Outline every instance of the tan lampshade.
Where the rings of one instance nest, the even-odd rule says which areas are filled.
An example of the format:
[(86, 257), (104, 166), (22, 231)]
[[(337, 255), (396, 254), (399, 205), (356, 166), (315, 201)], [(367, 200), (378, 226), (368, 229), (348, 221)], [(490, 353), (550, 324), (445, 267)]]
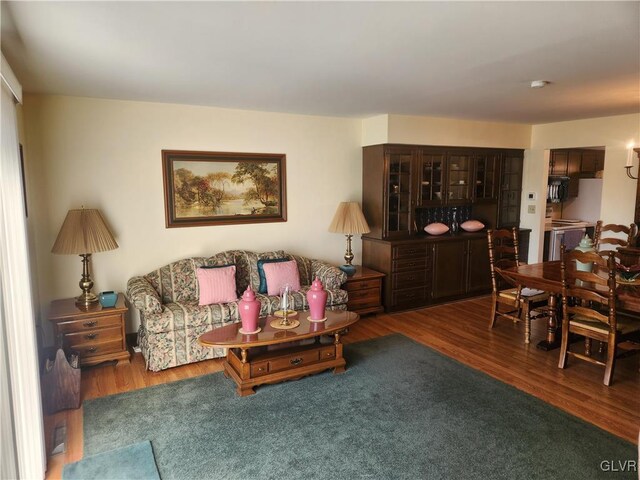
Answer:
[(338, 207), (329, 228), (329, 232), (335, 233), (354, 234), (361, 234), (370, 232), (370, 229), (359, 205), (357, 202), (341, 202)]
[(113, 237), (100, 213), (97, 209), (73, 209), (68, 212), (52, 249), (52, 252), (58, 254), (88, 254), (117, 249), (118, 245)]

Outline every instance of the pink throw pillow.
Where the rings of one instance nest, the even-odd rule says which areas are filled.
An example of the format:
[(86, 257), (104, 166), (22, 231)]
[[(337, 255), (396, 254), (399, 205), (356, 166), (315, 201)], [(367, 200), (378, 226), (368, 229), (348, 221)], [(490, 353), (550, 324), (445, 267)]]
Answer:
[(474, 232), (482, 230), (485, 226), (483, 223), (477, 220), (468, 220), (461, 224), (460, 227), (464, 230), (468, 232)]
[(232, 266), (216, 268), (197, 268), (197, 275), (200, 291), (199, 302), (199, 306), (221, 303), (231, 302), (237, 300), (235, 277), (236, 268), (233, 264)]
[(300, 291), (300, 283), (299, 274), (296, 261), (291, 259), (291, 261), (276, 263), (265, 263), (263, 266), (266, 279), (268, 295), (279, 295), (282, 287), (288, 284), (291, 287), (292, 291)]
[(446, 225), (442, 223), (431, 223), (424, 228), (425, 232), (426, 232), (431, 235), (440, 235), (445, 233), (449, 231), (449, 227)]

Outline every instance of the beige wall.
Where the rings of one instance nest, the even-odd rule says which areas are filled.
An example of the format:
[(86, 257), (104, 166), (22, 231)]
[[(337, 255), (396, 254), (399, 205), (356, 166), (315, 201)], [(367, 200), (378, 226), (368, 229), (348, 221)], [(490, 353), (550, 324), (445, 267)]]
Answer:
[[(49, 300), (77, 295), (81, 269), (80, 257), (52, 255), (50, 251), (68, 208), (99, 208), (110, 225), (120, 246), (118, 250), (92, 255), (94, 291), (112, 290), (123, 291), (130, 277), (148, 272), (174, 260), (195, 255), (209, 255), (231, 248), (256, 250), (278, 249), (339, 263), (343, 261), (345, 238), (340, 235), (328, 233), (327, 229), (339, 201), (361, 200), (361, 120), (255, 112), (192, 106), (54, 96), (27, 96), (24, 107), (30, 222), (35, 241), (40, 302), (45, 316)], [(161, 149), (183, 149), (209, 151), (286, 153), (288, 221), (284, 223), (165, 229)], [(361, 245), (359, 239), (354, 244), (356, 259), (359, 263)], [(129, 321), (128, 331), (137, 329), (136, 317)]]
[[(544, 211), (546, 195), (549, 150), (559, 148), (605, 146), (605, 168), (603, 176), (602, 197), (600, 206), (601, 218), (607, 223), (629, 224), (633, 222), (636, 190), (636, 181), (627, 178), (624, 167), (627, 156), (626, 145), (631, 141), (640, 143), (640, 114), (618, 116), (536, 125), (532, 129), (531, 149), (525, 152), (525, 171), (523, 179), (523, 196), (529, 191), (537, 192), (537, 202), (528, 202), (523, 198), (521, 217), (521, 226), (532, 229), (529, 260), (533, 262), (542, 260)], [(536, 214), (528, 214), (526, 207), (531, 204), (536, 204)], [(634, 176), (637, 172), (638, 158), (634, 162)]]
[(484, 122), (458, 119), (431, 117), (396, 115), (389, 115), (388, 130), (388, 142), (395, 143), (430, 145), (467, 146), (505, 148), (528, 148), (530, 144), (531, 125), (490, 122)]

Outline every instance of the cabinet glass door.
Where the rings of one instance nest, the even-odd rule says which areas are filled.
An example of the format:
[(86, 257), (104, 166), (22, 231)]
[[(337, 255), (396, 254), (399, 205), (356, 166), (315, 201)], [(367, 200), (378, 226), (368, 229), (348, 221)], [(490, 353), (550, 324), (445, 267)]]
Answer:
[(501, 184), (500, 200), (498, 214), (498, 228), (518, 227), (520, 218), (521, 193), (522, 185), (523, 157), (520, 155), (506, 155), (503, 161)]
[(412, 153), (389, 153), (388, 158), (389, 172), (387, 188), (388, 195), (386, 228), (388, 236), (397, 233), (411, 233), (411, 214), (412, 176)]
[(471, 200), (471, 191), (470, 187), (471, 171), (471, 157), (468, 155), (461, 155), (453, 154), (449, 156), (447, 182), (448, 200), (448, 204), (465, 203)]
[(474, 197), (476, 201), (493, 200), (497, 198), (497, 189), (495, 183), (498, 163), (496, 157), (492, 155), (485, 156), (479, 156), (474, 159)]
[(443, 169), (444, 161), (444, 154), (433, 154), (423, 153), (420, 163), (419, 205), (424, 206), (443, 203), (444, 187), (444, 173)]

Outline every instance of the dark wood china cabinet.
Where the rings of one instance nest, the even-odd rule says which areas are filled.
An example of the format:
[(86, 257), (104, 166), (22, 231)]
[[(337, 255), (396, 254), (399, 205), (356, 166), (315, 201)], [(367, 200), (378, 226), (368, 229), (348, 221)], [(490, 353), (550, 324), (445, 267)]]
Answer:
[[(363, 237), (363, 265), (385, 273), (384, 302), (387, 311), (397, 311), (488, 292), (491, 288), (486, 240), (486, 229), (475, 233), (460, 231), (439, 236), (430, 236), (423, 232), (424, 225), (436, 220), (451, 225), (456, 220), (460, 223), (469, 219), (481, 220), (488, 228), (507, 228), (519, 226), (523, 163), (523, 150), (480, 148), (385, 144), (363, 147), (363, 211), (372, 231)], [(527, 254), (529, 231), (523, 230), (521, 234), (521, 246), (525, 259)]]

